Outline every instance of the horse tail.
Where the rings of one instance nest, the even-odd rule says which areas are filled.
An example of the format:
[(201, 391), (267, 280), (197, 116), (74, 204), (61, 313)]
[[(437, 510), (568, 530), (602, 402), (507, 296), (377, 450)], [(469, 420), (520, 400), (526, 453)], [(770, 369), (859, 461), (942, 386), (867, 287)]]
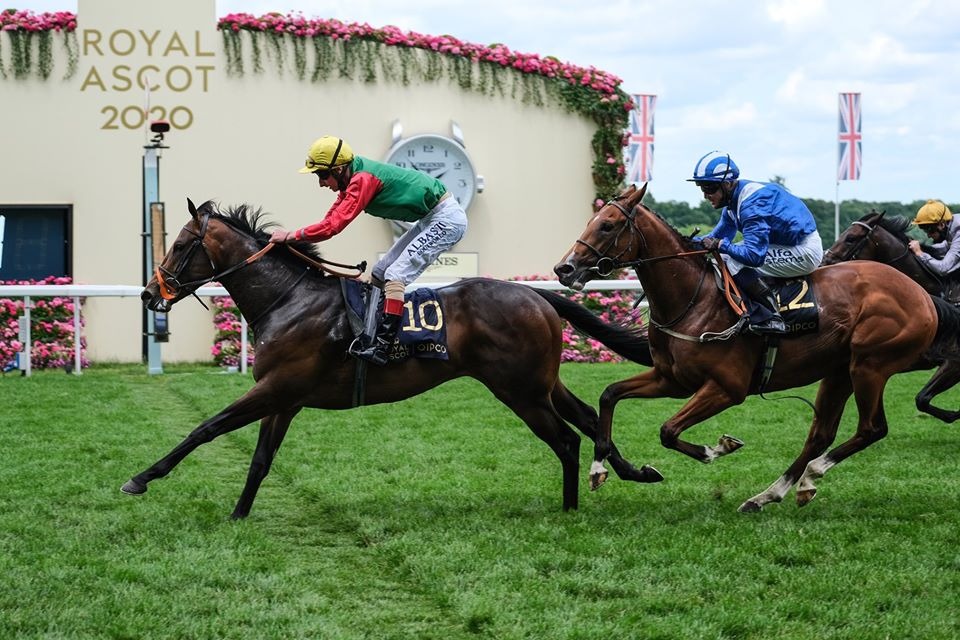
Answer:
[(928, 356), (952, 360), (960, 360), (960, 313), (960, 309), (938, 296), (931, 296), (934, 302), (937, 311), (938, 323), (937, 331), (933, 343), (928, 352)]
[(633, 329), (623, 326), (604, 322), (589, 310), (564, 296), (545, 289), (533, 288), (534, 291), (553, 307), (560, 317), (566, 320), (577, 329), (597, 340), (619, 355), (634, 362), (648, 366), (653, 366), (648, 340), (642, 329)]

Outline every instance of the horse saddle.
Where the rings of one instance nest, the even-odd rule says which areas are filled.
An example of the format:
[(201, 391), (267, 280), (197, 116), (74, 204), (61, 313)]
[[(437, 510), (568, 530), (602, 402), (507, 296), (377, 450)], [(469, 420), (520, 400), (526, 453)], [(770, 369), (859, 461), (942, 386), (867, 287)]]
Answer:
[(810, 286), (809, 277), (786, 279), (764, 279), (775, 293), (781, 315), (787, 328), (788, 335), (801, 335), (817, 332), (819, 327), (819, 314), (814, 289)]
[[(433, 288), (419, 288), (405, 295), (403, 319), (395, 341), (389, 354), (390, 362), (397, 362), (412, 357), (445, 360), (449, 359), (444, 315), (440, 300)], [(361, 335), (364, 330), (364, 319), (368, 298), (373, 289), (371, 285), (354, 280), (341, 278), (341, 285), (347, 310), (347, 319), (354, 337)]]

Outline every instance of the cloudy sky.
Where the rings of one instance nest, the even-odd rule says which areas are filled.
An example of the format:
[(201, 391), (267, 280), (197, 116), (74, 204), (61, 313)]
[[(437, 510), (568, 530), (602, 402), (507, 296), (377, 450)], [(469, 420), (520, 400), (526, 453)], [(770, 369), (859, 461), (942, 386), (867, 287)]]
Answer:
[[(658, 94), (653, 180), (650, 187), (655, 198), (699, 202), (698, 191), (686, 181), (697, 158), (710, 149), (724, 149), (740, 166), (745, 178), (764, 180), (778, 174), (798, 196), (833, 200), (836, 196), (838, 93), (862, 92), (863, 128), (863, 179), (839, 184), (840, 199), (910, 201), (934, 197), (960, 204), (960, 175), (956, 168), (960, 147), (960, 2), (945, 0), (750, 0), (726, 4), (705, 0), (608, 0), (600, 3), (564, 0), (490, 0), (463, 2), (456, 0), (217, 0), (217, 16), (233, 13), (299, 12), (309, 17), (330, 17), (378, 26), (392, 25), (426, 34), (448, 34), (478, 44), (502, 43), (517, 51), (553, 56), (581, 66), (594, 66), (619, 76), (625, 92)], [(7, 4), (36, 11), (77, 10), (76, 0), (23, 0)]]

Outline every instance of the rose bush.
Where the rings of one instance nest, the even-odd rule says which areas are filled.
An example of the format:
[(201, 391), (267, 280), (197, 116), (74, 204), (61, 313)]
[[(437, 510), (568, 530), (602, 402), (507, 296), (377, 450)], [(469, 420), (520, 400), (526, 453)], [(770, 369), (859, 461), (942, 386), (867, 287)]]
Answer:
[[(31, 367), (35, 369), (60, 368), (72, 365), (75, 356), (73, 323), (74, 309), (74, 298), (54, 296), (50, 297), (31, 297)], [(24, 347), (19, 340), (19, 318), (23, 313), (23, 299), (2, 298), (0, 302), (0, 366), (6, 367)], [(71, 278), (51, 276), (40, 281), (29, 280), (0, 282), (9, 285), (62, 285), (71, 283)], [(90, 364), (85, 355), (86, 342), (82, 335), (83, 319), (81, 314), (81, 366), (88, 368)]]
[[(215, 363), (223, 367), (239, 366), (241, 355), (241, 323), (240, 314), (233, 300), (228, 296), (221, 296), (212, 298), (214, 313), (214, 324), (216, 331), (211, 351)], [(248, 329), (248, 351), (247, 364), (251, 365), (254, 361), (254, 354), (252, 332)]]

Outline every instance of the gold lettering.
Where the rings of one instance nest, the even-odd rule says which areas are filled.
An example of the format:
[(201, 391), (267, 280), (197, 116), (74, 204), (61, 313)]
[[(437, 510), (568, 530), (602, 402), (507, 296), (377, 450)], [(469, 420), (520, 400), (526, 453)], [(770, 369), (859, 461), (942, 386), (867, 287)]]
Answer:
[(207, 93), (208, 89), (208, 72), (213, 70), (215, 67), (211, 65), (199, 65), (195, 68), (201, 72), (202, 78), (202, 91)]
[[(166, 74), (166, 83), (169, 89), (175, 92), (183, 92), (190, 88), (192, 81), (192, 75), (189, 68), (179, 65), (170, 68)], [(185, 82), (181, 85), (175, 85), (174, 82), (173, 74), (178, 71), (185, 74)]]
[(85, 30), (83, 32), (83, 55), (85, 56), (90, 54), (90, 49), (94, 49), (98, 55), (103, 56), (103, 52), (100, 48), (100, 42), (102, 35), (98, 30)]
[(413, 304), (411, 300), (407, 300), (404, 304), (407, 313), (404, 314), (408, 322), (400, 328), (406, 332), (420, 332), (421, 330), (415, 323)]
[(90, 70), (87, 74), (81, 86), (80, 91), (85, 91), (89, 85), (98, 87), (102, 91), (106, 93), (107, 89), (96, 67), (97, 66), (92, 66)]
[(139, 71), (137, 75), (137, 83), (140, 88), (147, 89), (151, 91), (155, 91), (161, 87), (157, 84), (147, 84), (150, 79), (149, 72), (156, 72), (159, 76), (159, 68), (153, 65), (144, 65)]
[(160, 31), (158, 30), (154, 31), (151, 38), (142, 30), (139, 30), (140, 35), (142, 36), (147, 46), (147, 55), (153, 57), (153, 44), (160, 35)]
[[(122, 56), (130, 55), (136, 47), (136, 39), (131, 31), (124, 29), (119, 29), (111, 33), (109, 40), (109, 45), (110, 49), (115, 55)], [(118, 41), (121, 37), (126, 39), (126, 48), (121, 48)]]
[(110, 86), (115, 91), (128, 91), (132, 86), (132, 82), (129, 77), (130, 66), (126, 65), (116, 65), (113, 69), (112, 74), (115, 79), (123, 83), (119, 85), (116, 83)]
[(189, 56), (189, 53), (183, 43), (178, 33), (175, 31), (162, 55), (167, 56), (172, 52), (177, 51), (181, 52), (185, 56)]
[(195, 55), (199, 57), (206, 57), (213, 56), (216, 54), (211, 51), (201, 51), (201, 33), (198, 29), (195, 33)]

